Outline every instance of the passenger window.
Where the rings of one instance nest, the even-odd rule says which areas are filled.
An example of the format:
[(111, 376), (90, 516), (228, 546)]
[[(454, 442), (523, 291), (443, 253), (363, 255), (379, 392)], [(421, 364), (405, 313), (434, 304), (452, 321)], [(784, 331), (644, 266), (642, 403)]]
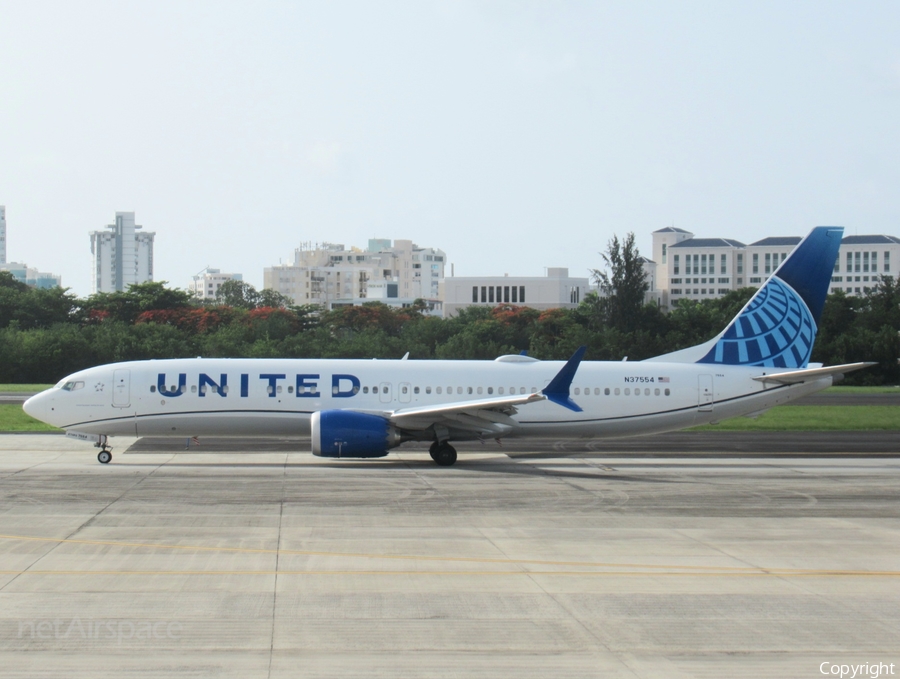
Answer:
[(438, 386), (436, 389), (436, 393), (438, 394), (441, 394), (442, 392), (442, 387)]
[(670, 389), (668, 388), (666, 388), (664, 392), (665, 395), (668, 396), (670, 395)]
[(574, 388), (574, 394), (576, 395), (580, 395), (580, 388), (576, 388), (578, 387)]
[[(353, 393), (354, 395), (358, 394), (360, 389), (359, 386), (354, 386), (353, 389)], [(290, 388), (289, 386), (289, 390), (290, 392)]]
[(270, 395), (274, 393), (274, 390), (272, 386), (270, 385), (268, 386), (267, 387), (267, 393)]
[(472, 387), (468, 387), (467, 389), (467, 393), (470, 394), (474, 393), (473, 392), (473, 388)]
[[(288, 393), (291, 394), (292, 394), (294, 390), (293, 386), (288, 386)], [(223, 390), (226, 394), (227, 392), (227, 386), (223, 388)]]
[(401, 389), (402, 394), (407, 394), (408, 392), (408, 387), (406, 386), (402, 386)]
[(487, 393), (490, 395), (493, 394), (493, 389), (492, 387), (488, 387), (487, 389)]
[(660, 389), (658, 388), (657, 387), (654, 391), (654, 395), (659, 396), (660, 394)]
[(414, 386), (414, 394), (418, 394), (420, 393), (420, 389), (417, 385), (415, 388)]
[(283, 388), (280, 384), (277, 388), (277, 393), (282, 393), (283, 389)]
[[(219, 393), (227, 395), (229, 391), (229, 387), (226, 385), (219, 388)], [(293, 388), (289, 386), (288, 392), (289, 390), (289, 393), (293, 393)]]
[(499, 387), (498, 390), (498, 394), (503, 395), (504, 393), (504, 389), (503, 387)]
[(532, 387), (531, 389), (531, 393), (537, 393), (537, 391), (536, 387)]
[(463, 392), (463, 388), (461, 387), (457, 387), (457, 394), (462, 394)]
[(624, 395), (630, 395), (630, 388), (625, 388), (624, 391)]
[(645, 388), (644, 393), (647, 396), (651, 395), (650, 394), (650, 390), (649, 388)]
[[(200, 394), (204, 396), (207, 392), (207, 388), (205, 385), (200, 388)], [(196, 386), (192, 385), (191, 389), (192, 393), (196, 393)]]
[(426, 394), (430, 394), (432, 393), (432, 389), (429, 385), (425, 390)]
[(620, 394), (620, 390), (619, 388), (615, 388), (614, 392), (615, 393), (613, 394), (618, 396)]
[[(483, 388), (482, 387), (478, 387), (477, 390), (477, 392), (480, 396), (483, 392)], [(470, 392), (471, 394), (471, 389)]]
[(610, 395), (610, 390), (609, 388), (605, 388), (604, 390), (604, 394), (606, 395)]
[(155, 393), (156, 392), (156, 388), (155, 385), (151, 385), (150, 388), (151, 393)]
[(368, 394), (369, 393), (369, 389), (366, 385), (364, 388), (363, 386), (363, 392), (364, 394)]
[(372, 389), (372, 393), (375, 394), (379, 393), (378, 387), (377, 386), (373, 386)]

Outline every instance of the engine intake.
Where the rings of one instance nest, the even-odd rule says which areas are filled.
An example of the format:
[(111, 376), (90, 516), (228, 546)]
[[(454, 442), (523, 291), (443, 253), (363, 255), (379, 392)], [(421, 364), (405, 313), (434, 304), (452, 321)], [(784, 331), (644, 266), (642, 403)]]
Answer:
[(326, 410), (312, 413), (311, 420), (312, 453), (317, 456), (328, 457), (348, 457), (361, 458), (382, 457), (388, 454), (388, 450), (401, 442), (400, 433), (384, 418), (377, 415), (341, 410)]

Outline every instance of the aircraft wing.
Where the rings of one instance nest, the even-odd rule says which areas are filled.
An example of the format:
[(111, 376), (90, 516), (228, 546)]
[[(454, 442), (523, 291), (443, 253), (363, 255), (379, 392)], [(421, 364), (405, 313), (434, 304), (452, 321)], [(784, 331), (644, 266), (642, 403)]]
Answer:
[(385, 415), (392, 425), (407, 430), (423, 430), (435, 424), (464, 430), (498, 434), (506, 434), (518, 424), (510, 417), (518, 412), (517, 406), (545, 400), (546, 396), (541, 393), (534, 393), (525, 395), (474, 400), (439, 405), (415, 407), (397, 410)]
[(766, 382), (776, 382), (784, 384), (792, 384), (805, 382), (812, 379), (817, 379), (829, 375), (842, 375), (846, 373), (865, 368), (877, 364), (874, 362), (861, 362), (857, 363), (806, 369), (760, 375), (752, 378), (757, 381)]
[(395, 426), (403, 430), (420, 431), (435, 425), (483, 434), (501, 436), (509, 433), (519, 425), (512, 417), (518, 412), (517, 408), (527, 404), (547, 400), (577, 412), (583, 410), (571, 400), (569, 390), (576, 371), (585, 353), (586, 347), (580, 347), (541, 392), (528, 394), (456, 402), (445, 404), (404, 408), (382, 414)]

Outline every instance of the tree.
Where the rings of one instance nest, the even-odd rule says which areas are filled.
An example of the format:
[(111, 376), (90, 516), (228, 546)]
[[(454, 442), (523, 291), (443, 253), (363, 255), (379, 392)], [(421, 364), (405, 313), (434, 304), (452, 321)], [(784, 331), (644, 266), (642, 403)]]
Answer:
[(195, 302), (191, 294), (183, 290), (166, 287), (168, 281), (150, 282), (129, 285), (127, 290), (108, 293), (97, 293), (89, 297), (81, 307), (87, 320), (111, 318), (131, 324), (135, 322), (139, 315), (146, 311), (182, 309), (192, 306)]
[(260, 294), (252, 285), (241, 280), (234, 279), (223, 282), (216, 292), (216, 302), (222, 305), (246, 309), (256, 309), (260, 304)]
[(621, 243), (616, 235), (609, 241), (606, 253), (601, 253), (604, 263), (609, 272), (596, 269), (592, 271), (593, 279), (600, 289), (599, 309), (606, 324), (623, 331), (630, 331), (635, 329), (639, 321), (639, 313), (644, 304), (644, 298), (649, 286), (643, 266), (643, 260), (637, 249), (633, 232), (629, 232)]

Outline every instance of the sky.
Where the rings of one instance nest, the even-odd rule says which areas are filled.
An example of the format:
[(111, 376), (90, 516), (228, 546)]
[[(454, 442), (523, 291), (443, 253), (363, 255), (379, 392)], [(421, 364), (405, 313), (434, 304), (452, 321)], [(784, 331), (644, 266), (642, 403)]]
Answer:
[(133, 211), (144, 229), (155, 232), (155, 278), (183, 288), (206, 265), (243, 274), (245, 280), (261, 288), (264, 267), (288, 261), (302, 241), (365, 246), (370, 237), (405, 239), (444, 250), (457, 275), (543, 275), (546, 267), (565, 266), (576, 277), (598, 267), (610, 237), (634, 231), (641, 254), (650, 255), (651, 231), (673, 225), (705, 237), (727, 237), (749, 242), (771, 235), (802, 235), (815, 225), (844, 225), (850, 234), (900, 233), (900, 3), (886, 1), (572, 2), (415, 0), (411, 2), (35, 1), (0, 0), (0, 204), (7, 207), (8, 259), (62, 275), (64, 285), (82, 297), (90, 293), (90, 232), (114, 223), (115, 211)]

